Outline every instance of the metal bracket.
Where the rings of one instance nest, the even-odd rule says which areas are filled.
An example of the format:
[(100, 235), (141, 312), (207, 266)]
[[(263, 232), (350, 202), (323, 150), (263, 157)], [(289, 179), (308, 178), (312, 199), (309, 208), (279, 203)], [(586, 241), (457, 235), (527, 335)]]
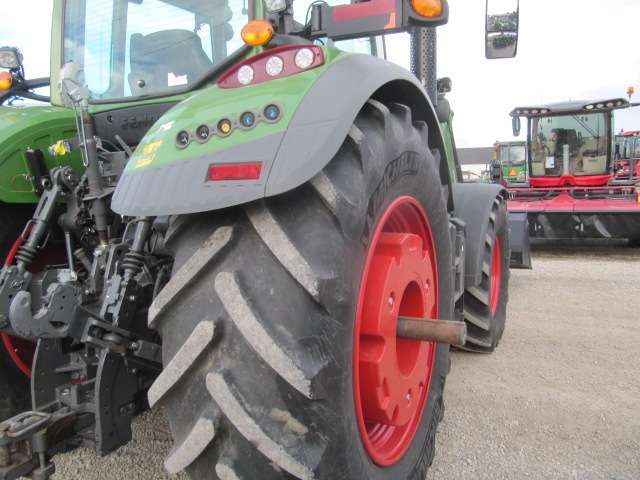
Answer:
[(55, 453), (60, 441), (74, 432), (73, 425), (77, 417), (76, 413), (64, 408), (52, 414), (31, 411), (20, 414), (0, 424), (0, 480), (14, 480), (27, 475), (32, 479), (41, 480), (47, 480), (55, 471), (55, 466), (49, 460), (50, 456)]

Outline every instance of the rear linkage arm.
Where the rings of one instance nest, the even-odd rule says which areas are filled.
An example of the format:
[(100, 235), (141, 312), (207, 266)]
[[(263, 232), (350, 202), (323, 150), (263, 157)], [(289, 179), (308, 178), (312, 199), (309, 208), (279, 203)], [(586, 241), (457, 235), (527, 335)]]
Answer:
[(37, 412), (26, 412), (0, 424), (0, 480), (13, 480), (26, 475), (35, 480), (46, 480), (55, 472), (55, 465), (46, 459), (54, 453), (55, 446), (61, 444), (56, 441), (75, 432), (73, 427), (77, 417), (76, 413), (66, 408), (52, 414)]
[[(135, 226), (130, 247), (124, 242), (98, 246), (91, 270), (103, 270), (107, 279), (106, 288), (95, 289), (97, 275), (92, 275), (82, 284), (73, 268), (49, 270), (41, 280), (46, 291), (38, 311), (32, 314), (32, 294), (37, 288), (29, 289), (33, 277), (27, 270), (47, 240), (48, 230), (56, 212), (55, 207), (64, 195), (71, 195), (80, 182), (72, 168), (66, 167), (51, 170), (51, 187), (44, 191), (35, 214), (22, 236), (29, 236), (15, 256), (14, 265), (5, 266), (0, 273), (0, 331), (40, 340), (49, 348), (39, 350), (33, 369), (41, 369), (37, 381), (42, 383), (48, 393), (34, 397), (33, 402), (41, 412), (26, 412), (0, 424), (0, 480), (17, 478), (24, 475), (39, 479), (48, 479), (55, 469), (49, 458), (69, 444), (84, 443), (95, 448), (99, 454), (106, 454), (131, 439), (130, 422), (144, 391), (161, 368), (161, 346), (148, 337), (131, 331), (135, 314), (146, 307), (145, 287), (137, 282), (137, 276), (143, 271), (146, 259), (145, 244), (149, 239), (152, 222), (151, 218), (139, 218), (130, 224)], [(63, 339), (72, 339), (72, 344), (85, 346), (68, 358), (57, 353)], [(95, 303), (101, 293), (102, 297), (100, 312), (85, 307), (85, 303)], [(58, 380), (58, 376), (75, 372), (71, 382)], [(74, 200), (69, 196), (67, 206)]]

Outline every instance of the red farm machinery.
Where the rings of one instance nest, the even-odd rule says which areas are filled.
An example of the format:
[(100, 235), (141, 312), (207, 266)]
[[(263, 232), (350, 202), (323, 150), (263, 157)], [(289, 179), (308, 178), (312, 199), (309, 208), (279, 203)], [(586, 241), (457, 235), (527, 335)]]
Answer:
[[(519, 134), (521, 116), (527, 119), (528, 172), (527, 187), (509, 188), (508, 206), (512, 231), (521, 231), (522, 222), (527, 223), (530, 238), (558, 239), (603, 238), (628, 238), (631, 245), (637, 246), (640, 239), (640, 186), (633, 153), (637, 136), (627, 135), (624, 142), (614, 142), (614, 111), (633, 106), (622, 97), (598, 101), (575, 101), (545, 105), (516, 107), (512, 112), (514, 136)], [(512, 255), (512, 262), (526, 264), (528, 259)]]

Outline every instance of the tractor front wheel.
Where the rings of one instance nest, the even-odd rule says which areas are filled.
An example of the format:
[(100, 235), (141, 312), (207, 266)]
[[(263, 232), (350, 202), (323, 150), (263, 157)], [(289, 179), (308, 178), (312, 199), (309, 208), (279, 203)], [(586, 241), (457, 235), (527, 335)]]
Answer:
[(489, 222), (484, 242), (484, 247), (481, 282), (477, 285), (465, 288), (464, 301), (464, 317), (467, 324), (467, 340), (462, 349), (478, 352), (492, 352), (497, 346), (503, 334), (506, 320), (506, 310), (508, 299), (509, 264), (510, 258), (506, 201), (501, 197), (496, 197), (493, 203), (489, 217)]

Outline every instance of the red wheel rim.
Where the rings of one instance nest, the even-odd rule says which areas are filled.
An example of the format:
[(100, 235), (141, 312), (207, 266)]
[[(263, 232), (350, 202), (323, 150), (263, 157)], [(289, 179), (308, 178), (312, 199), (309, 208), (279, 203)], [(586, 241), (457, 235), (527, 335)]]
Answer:
[(366, 449), (373, 461), (380, 466), (388, 466), (397, 462), (411, 445), (420, 422), (428, 394), (437, 344), (404, 339), (396, 337), (397, 319), (398, 315), (428, 318), (438, 318), (437, 266), (434, 243), (427, 216), (416, 200), (410, 197), (400, 197), (389, 206), (374, 230), (367, 256), (360, 289), (354, 339), (354, 391), (359, 430)]
[(500, 238), (496, 235), (494, 243), (493, 256), (492, 254), (491, 280), (490, 306), (491, 310), (491, 315), (494, 316), (498, 307), (501, 281), (501, 270), (502, 266), (500, 242)]
[[(31, 367), (33, 358), (35, 351), (35, 343), (27, 340), (11, 336), (5, 333), (1, 333), (2, 341), (9, 355), (15, 364), (26, 376), (31, 377)], [(14, 243), (5, 261), (5, 265), (10, 265), (23, 241), (22, 236), (19, 236)]]

